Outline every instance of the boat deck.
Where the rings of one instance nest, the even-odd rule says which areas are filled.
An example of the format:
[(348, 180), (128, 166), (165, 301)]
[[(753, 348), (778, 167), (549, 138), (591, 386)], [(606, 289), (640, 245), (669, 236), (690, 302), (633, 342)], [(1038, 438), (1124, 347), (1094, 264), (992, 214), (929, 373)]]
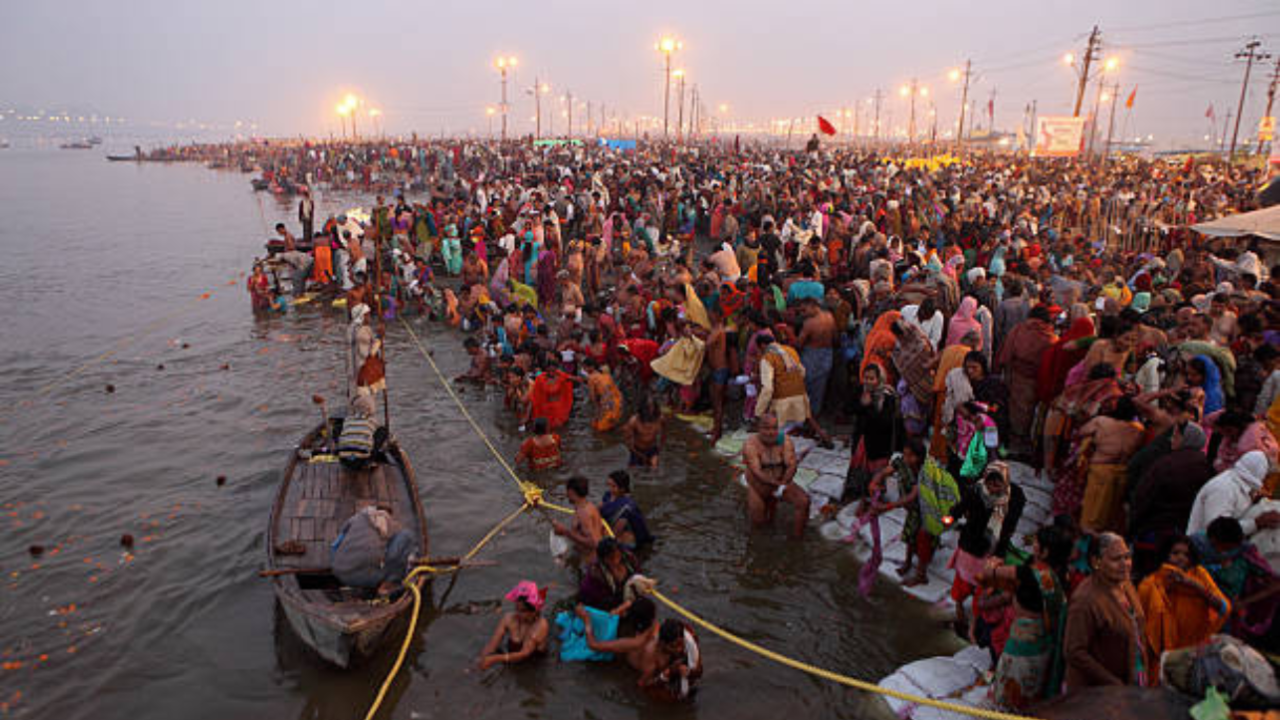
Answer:
[(399, 524), (412, 532), (417, 529), (413, 500), (408, 496), (409, 488), (396, 465), (380, 463), (368, 469), (353, 470), (328, 459), (314, 462), (300, 459), (282, 507), (277, 531), (277, 543), (296, 541), (306, 548), (306, 554), (292, 555), (276, 554), (278, 568), (326, 568), (330, 561), (330, 547), (343, 523), (364, 505), (373, 504), (389, 509)]

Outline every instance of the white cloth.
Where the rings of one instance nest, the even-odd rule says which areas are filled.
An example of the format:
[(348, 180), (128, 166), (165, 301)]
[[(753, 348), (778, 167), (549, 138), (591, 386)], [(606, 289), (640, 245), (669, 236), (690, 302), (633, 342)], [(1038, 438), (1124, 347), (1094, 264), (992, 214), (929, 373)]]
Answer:
[(902, 308), (901, 312), (902, 318), (920, 328), (928, 338), (932, 348), (936, 351), (942, 339), (942, 334), (944, 323), (943, 314), (939, 311), (935, 310), (933, 317), (923, 322), (918, 318), (919, 310), (919, 305), (907, 305)]
[(1251, 506), (1245, 513), (1241, 521), (1243, 527), (1247, 521), (1255, 529), (1246, 538), (1251, 541), (1273, 569), (1280, 568), (1280, 528), (1270, 528), (1266, 529), (1258, 528), (1256, 521), (1259, 516), (1268, 512), (1280, 512), (1280, 500), (1273, 500), (1263, 499)]
[(1246, 536), (1252, 536), (1257, 530), (1256, 521), (1245, 516), (1253, 504), (1251, 493), (1260, 489), (1269, 469), (1268, 459), (1262, 451), (1250, 451), (1241, 457), (1234, 466), (1210, 479), (1201, 489), (1195, 498), (1187, 528), (1187, 534), (1205, 531), (1210, 523), (1217, 518), (1226, 516), (1238, 519)]

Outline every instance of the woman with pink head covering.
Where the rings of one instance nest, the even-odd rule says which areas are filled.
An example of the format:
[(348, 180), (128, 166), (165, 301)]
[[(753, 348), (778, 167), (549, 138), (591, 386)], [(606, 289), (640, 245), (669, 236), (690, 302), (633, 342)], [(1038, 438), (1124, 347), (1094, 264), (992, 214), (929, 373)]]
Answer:
[(479, 668), (485, 670), (497, 664), (509, 664), (521, 662), (535, 655), (544, 655), (548, 647), (550, 625), (546, 618), (541, 615), (548, 587), (540, 588), (532, 581), (522, 580), (504, 596), (515, 604), (514, 612), (505, 614), (480, 655)]
[(976, 317), (978, 306), (977, 300), (971, 296), (965, 296), (961, 302), (955, 314), (951, 319), (949, 326), (946, 346), (959, 344), (968, 333), (976, 331), (981, 338), (983, 329), (981, 323)]

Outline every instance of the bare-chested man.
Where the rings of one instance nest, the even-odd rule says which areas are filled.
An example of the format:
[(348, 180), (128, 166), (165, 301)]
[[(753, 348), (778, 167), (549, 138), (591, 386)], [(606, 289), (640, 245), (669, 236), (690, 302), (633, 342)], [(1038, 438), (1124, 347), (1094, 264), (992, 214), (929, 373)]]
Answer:
[(817, 300), (811, 298), (803, 301), (801, 306), (805, 319), (798, 341), (801, 361), (805, 368), (805, 385), (810, 404), (810, 410), (816, 421), (822, 409), (827, 385), (833, 364), (835, 343), (838, 331), (833, 314), (820, 306)]
[(779, 499), (785, 500), (795, 508), (793, 537), (802, 537), (809, 515), (810, 501), (808, 495), (793, 482), (798, 464), (792, 440), (780, 432), (777, 417), (767, 412), (758, 419), (757, 432), (743, 444), (742, 455), (746, 469), (748, 514), (753, 525), (760, 526), (773, 522)]
[(604, 522), (596, 506), (588, 500), (589, 490), (589, 480), (580, 476), (573, 476), (566, 483), (566, 493), (574, 508), (575, 518), (572, 528), (556, 521), (552, 523), (555, 534), (569, 538), (577, 549), (584, 566), (595, 558), (595, 547), (605, 535)]
[(630, 452), (629, 466), (657, 468), (659, 454), (664, 438), (664, 427), (658, 403), (651, 397), (644, 397), (636, 414), (632, 416), (623, 428), (624, 441)]
[(684, 624), (676, 620), (668, 620), (659, 625), (656, 621), (656, 608), (648, 597), (640, 597), (630, 604), (625, 617), (635, 629), (635, 635), (613, 640), (599, 640), (595, 638), (590, 617), (582, 605), (577, 606), (576, 613), (584, 622), (588, 647), (597, 652), (607, 652), (624, 657), (629, 665), (640, 674), (636, 684), (653, 697), (667, 701), (679, 701), (691, 697), (694, 683), (701, 677), (703, 670), (700, 647), (695, 634)]
[(730, 373), (726, 331), (721, 313), (711, 309), (708, 314), (712, 326), (705, 342), (705, 361), (710, 371), (710, 380), (709, 389), (713, 410), (713, 425), (711, 438), (712, 442), (718, 441), (722, 434), (725, 393), (730, 377)]
[(1123, 504), (1127, 476), (1126, 472), (1129, 459), (1143, 443), (1144, 427), (1134, 419), (1138, 412), (1130, 398), (1126, 397), (1120, 400), (1112, 412), (1092, 418), (1079, 429), (1079, 438), (1092, 442), (1093, 450), (1090, 459), (1085, 491), (1081, 512), (1080, 524), (1082, 529), (1098, 532), (1122, 530), (1124, 517)]

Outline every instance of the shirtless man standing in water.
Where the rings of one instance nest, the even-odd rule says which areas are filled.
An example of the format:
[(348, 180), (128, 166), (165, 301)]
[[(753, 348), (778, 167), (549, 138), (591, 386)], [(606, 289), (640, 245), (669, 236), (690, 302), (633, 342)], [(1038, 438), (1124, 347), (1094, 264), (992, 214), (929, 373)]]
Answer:
[(730, 373), (726, 331), (722, 317), (719, 312), (713, 310), (709, 313), (711, 329), (705, 343), (705, 361), (711, 372), (709, 390), (712, 403), (714, 421), (711, 438), (713, 443), (719, 440), (722, 434), (725, 394), (730, 378)]
[(661, 447), (664, 437), (664, 430), (661, 413), (656, 401), (651, 397), (645, 397), (641, 402), (637, 414), (632, 416), (623, 428), (624, 441), (630, 452), (629, 466), (656, 468)]
[(807, 493), (793, 483), (798, 464), (792, 440), (779, 431), (777, 418), (771, 414), (764, 414), (759, 419), (756, 433), (743, 444), (742, 455), (746, 470), (748, 515), (753, 525), (760, 526), (773, 522), (779, 499), (785, 500), (796, 509), (792, 536), (797, 539), (802, 536), (809, 517), (810, 501)]

